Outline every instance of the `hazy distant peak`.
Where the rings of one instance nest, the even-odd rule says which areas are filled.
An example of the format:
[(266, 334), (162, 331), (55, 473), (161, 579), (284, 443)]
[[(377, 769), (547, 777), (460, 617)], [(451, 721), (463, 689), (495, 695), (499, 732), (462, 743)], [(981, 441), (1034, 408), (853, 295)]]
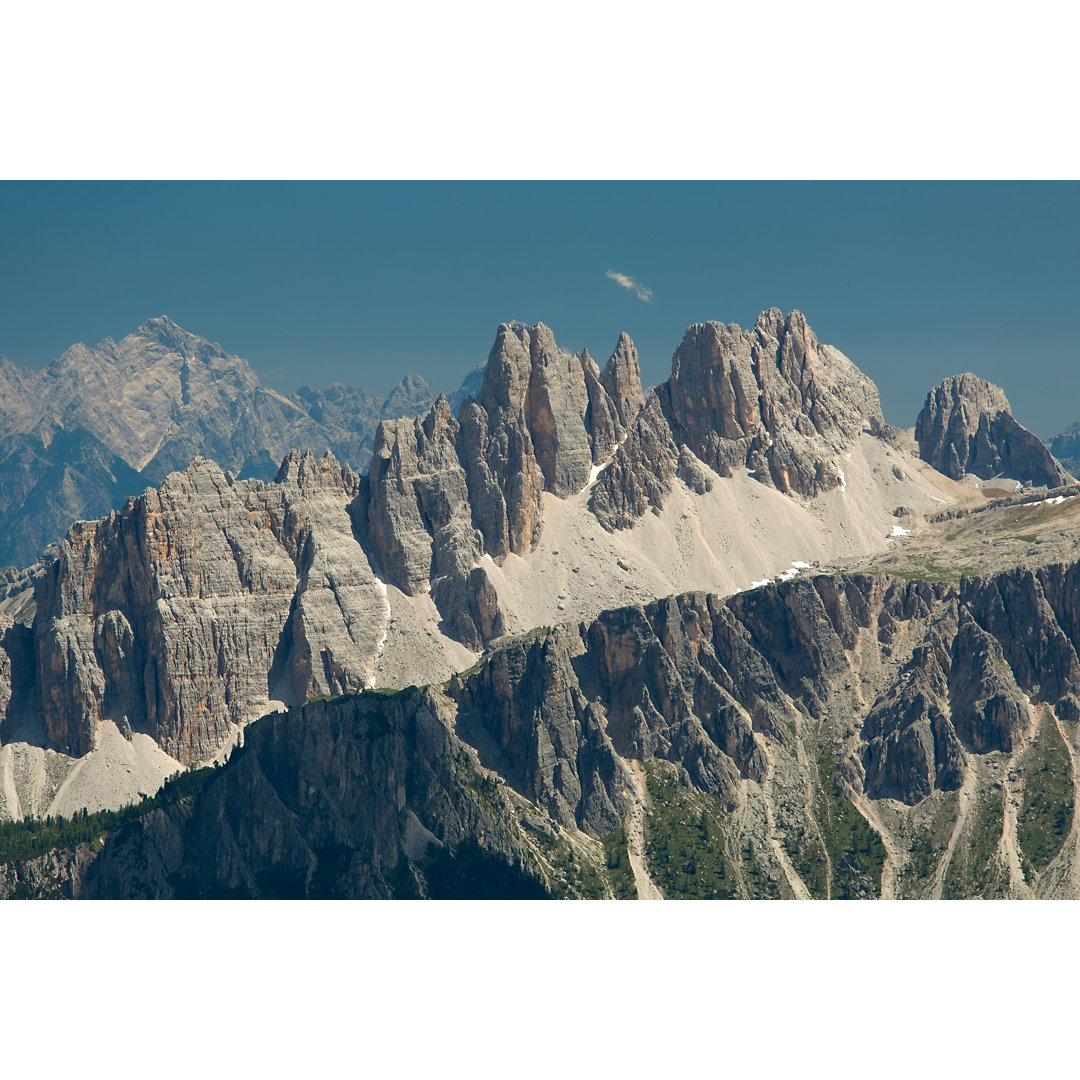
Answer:
[(167, 350), (183, 354), (198, 355), (203, 358), (210, 356), (223, 357), (227, 355), (219, 344), (187, 331), (166, 315), (145, 320), (131, 335), (124, 339), (125, 344), (139, 339), (162, 346)]
[(135, 336), (147, 337), (162, 341), (178, 341), (192, 336), (167, 315), (147, 319), (133, 332)]

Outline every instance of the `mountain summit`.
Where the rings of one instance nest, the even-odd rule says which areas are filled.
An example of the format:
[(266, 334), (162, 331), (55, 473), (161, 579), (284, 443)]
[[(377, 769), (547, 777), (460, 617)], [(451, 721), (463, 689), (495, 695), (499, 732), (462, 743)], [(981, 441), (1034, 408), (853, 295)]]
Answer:
[(1015, 420), (1003, 390), (979, 377), (967, 373), (950, 377), (931, 390), (916, 423), (915, 434), (922, 458), (953, 479), (960, 480), (969, 473), (982, 481), (1000, 477), (1052, 488), (1071, 483), (1071, 478), (1041, 440)]
[[(200, 456), (209, 457), (236, 474), (272, 479), (286, 453), (297, 447), (333, 454), (360, 469), (369, 458), (375, 426), (383, 418), (413, 414), (431, 403), (433, 395), (421, 377), (407, 374), (385, 399), (361, 389), (336, 384), (323, 390), (302, 389), (298, 394), (284, 394), (263, 385), (247, 361), (226, 352), (220, 345), (186, 331), (166, 315), (149, 319), (118, 342), (107, 338), (93, 347), (74, 344), (38, 374), (5, 361), (0, 364), (0, 432), (6, 448), (0, 456), (0, 512), (19, 525), (0, 536), (0, 562), (32, 563), (46, 544), (59, 538), (73, 519), (96, 517), (120, 506), (125, 499)], [(66, 431), (71, 438), (51, 448), (38, 432)], [(69, 461), (60, 452), (68, 444), (81, 448)]]

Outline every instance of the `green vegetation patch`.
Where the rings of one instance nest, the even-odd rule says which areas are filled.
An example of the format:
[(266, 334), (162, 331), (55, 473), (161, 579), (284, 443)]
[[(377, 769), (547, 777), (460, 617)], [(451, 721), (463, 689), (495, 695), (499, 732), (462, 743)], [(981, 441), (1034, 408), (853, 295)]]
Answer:
[(933, 557), (928, 556), (922, 559), (909, 558), (905, 567), (897, 569), (890, 568), (891, 573), (905, 580), (918, 580), (930, 582), (958, 582), (962, 577), (977, 575), (978, 569), (972, 566), (943, 566)]
[(957, 844), (945, 876), (942, 894), (943, 899), (986, 898), (1001, 894), (1007, 875), (997, 854), (1004, 827), (1004, 798), (1002, 790), (992, 789), (980, 795), (977, 806)]
[(1042, 871), (1059, 852), (1072, 828), (1075, 796), (1070, 755), (1052, 715), (1046, 713), (1035, 738), (1021, 760), (1021, 768), (1024, 779), (1024, 794), (1017, 825), (1017, 841), (1025, 860), (1025, 875), (1029, 866), (1036, 871)]
[(605, 854), (606, 868), (615, 899), (625, 899), (630, 900), (638, 898), (636, 883), (630, 861), (627, 838), (625, 828), (621, 826), (601, 839)]
[(824, 848), (817, 834), (800, 823), (789, 823), (786, 828), (783, 843), (793, 866), (807, 887), (812, 899), (829, 899), (829, 885), (828, 862)]
[[(482, 848), (474, 837), (466, 837), (452, 849), (430, 844), (423, 868), (429, 899), (508, 900), (520, 899), (539, 900), (552, 899), (543, 883), (528, 873), (517, 859), (510, 863), (505, 857)], [(395, 892), (404, 876), (396, 871)]]
[(897, 896), (915, 898), (927, 895), (937, 874), (940, 862), (947, 850), (959, 810), (959, 796), (957, 792), (934, 792), (916, 808), (907, 810), (910, 823), (907, 859), (897, 872)]
[(106, 834), (158, 808), (178, 802), (200, 792), (216, 774), (216, 768), (207, 766), (181, 772), (168, 779), (156, 795), (115, 810), (104, 810), (90, 814), (84, 809), (72, 818), (48, 817), (41, 819), (30, 818), (17, 821), (0, 822), (0, 864), (32, 859), (55, 849), (70, 849), (81, 843), (96, 843)]
[(835, 768), (827, 753), (823, 751), (818, 761), (820, 785), (814, 807), (831, 864), (831, 879), (829, 885), (829, 899), (851, 899), (874, 898), (880, 896), (885, 849), (880, 837), (843, 793), (835, 777)]
[(654, 807), (645, 827), (646, 853), (650, 876), (668, 899), (707, 899), (760, 898), (779, 895), (776, 886), (762, 870), (758, 852), (752, 843), (733, 850), (728, 841), (725, 815), (719, 797), (689, 789), (679, 784), (673, 767), (661, 761), (646, 761), (648, 791)]
[(614, 895), (610, 875), (603, 865), (605, 849), (599, 841), (590, 841), (598, 847), (595, 861), (581, 851), (565, 836), (556, 831), (529, 828), (529, 836), (550, 868), (551, 877), (549, 887), (554, 899), (608, 899)]
[(396, 865), (393, 870), (386, 874), (387, 881), (391, 889), (392, 898), (396, 900), (418, 900), (423, 899), (413, 866), (402, 851)]
[(414, 684), (409, 686), (398, 688), (386, 686), (376, 687), (368, 687), (361, 691), (361, 696), (366, 697), (376, 697), (388, 699), (394, 699), (418, 689)]

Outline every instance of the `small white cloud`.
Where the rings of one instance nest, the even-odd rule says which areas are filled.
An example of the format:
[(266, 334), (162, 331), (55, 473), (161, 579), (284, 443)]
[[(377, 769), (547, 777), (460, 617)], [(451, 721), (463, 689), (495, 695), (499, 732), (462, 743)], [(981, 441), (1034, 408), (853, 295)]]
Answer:
[(651, 302), (653, 294), (651, 289), (639, 283), (633, 277), (611, 270), (606, 270), (606, 276), (625, 289), (633, 291), (639, 300), (647, 303)]

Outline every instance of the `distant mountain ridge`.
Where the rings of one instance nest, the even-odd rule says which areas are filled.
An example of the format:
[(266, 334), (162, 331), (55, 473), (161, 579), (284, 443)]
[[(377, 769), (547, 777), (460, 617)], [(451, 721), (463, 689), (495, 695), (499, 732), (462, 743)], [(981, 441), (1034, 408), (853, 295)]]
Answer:
[(211, 458), (235, 474), (269, 480), (275, 476), (283, 458), (293, 447), (333, 453), (341, 462), (362, 470), (370, 456), (375, 427), (382, 420), (415, 414), (431, 404), (435, 396), (420, 375), (406, 374), (386, 398), (339, 382), (319, 391), (306, 387), (288, 395), (263, 385), (249, 363), (164, 317), (150, 319), (117, 343), (109, 337), (94, 347), (76, 343), (38, 373), (0, 358), (0, 434), (5, 448), (0, 460), (0, 512), (8, 526), (0, 540), (0, 565), (33, 563), (46, 544), (61, 538), (72, 520), (97, 518), (199, 456)]
[(1049, 442), (1050, 451), (1071, 472), (1075, 475), (1080, 471), (1080, 422), (1074, 422), (1062, 432), (1052, 438)]

